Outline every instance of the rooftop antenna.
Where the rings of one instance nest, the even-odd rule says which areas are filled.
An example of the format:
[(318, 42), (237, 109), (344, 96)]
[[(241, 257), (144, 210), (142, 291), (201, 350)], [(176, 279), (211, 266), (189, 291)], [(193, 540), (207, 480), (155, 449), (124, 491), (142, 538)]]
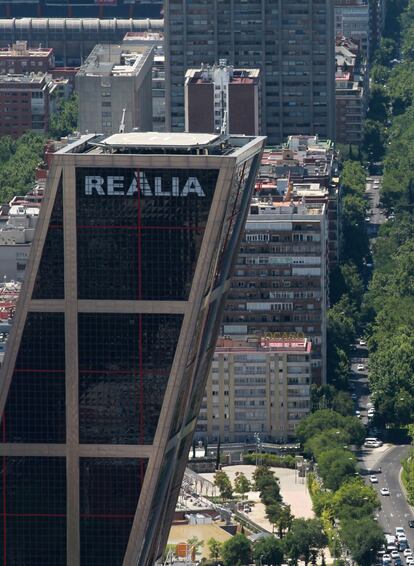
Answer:
[(121, 123), (120, 121), (119, 129), (119, 133), (124, 133), (125, 131), (125, 114), (126, 110), (124, 107), (122, 114)]
[(223, 135), (228, 133), (228, 125), (227, 114), (227, 110), (225, 110), (223, 114), (223, 118), (221, 127), (220, 134)]

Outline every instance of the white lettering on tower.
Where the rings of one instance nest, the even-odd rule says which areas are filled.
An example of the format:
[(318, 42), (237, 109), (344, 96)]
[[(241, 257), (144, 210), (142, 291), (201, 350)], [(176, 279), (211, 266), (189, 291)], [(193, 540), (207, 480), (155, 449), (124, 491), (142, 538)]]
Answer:
[(190, 195), (195, 195), (199, 197), (204, 197), (206, 196), (197, 178), (195, 177), (189, 177), (184, 184), (181, 190), (179, 177), (171, 177), (170, 185), (166, 185), (161, 176), (154, 177), (152, 188), (144, 172), (139, 171), (138, 175), (135, 173), (132, 179), (126, 186), (125, 176), (109, 176), (106, 178), (99, 176), (85, 176), (85, 195), (114, 196), (133, 196), (139, 192), (142, 196), (148, 196), (167, 197), (171, 196), (178, 197), (186, 197)]

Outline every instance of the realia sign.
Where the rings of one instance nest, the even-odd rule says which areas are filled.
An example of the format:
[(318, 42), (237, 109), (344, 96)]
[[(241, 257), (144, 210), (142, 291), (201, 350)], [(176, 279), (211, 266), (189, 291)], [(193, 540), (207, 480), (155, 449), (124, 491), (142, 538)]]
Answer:
[(206, 196), (197, 178), (190, 176), (183, 182), (176, 176), (171, 177), (170, 183), (166, 183), (162, 176), (155, 176), (151, 185), (144, 172), (140, 171), (139, 173), (134, 175), (132, 180), (120, 175), (103, 177), (95, 175), (91, 176), (85, 176), (84, 189), (85, 195), (90, 196), (94, 195), (105, 196), (133, 196), (139, 194), (143, 196), (174, 197), (187, 197), (191, 195), (202, 197)]

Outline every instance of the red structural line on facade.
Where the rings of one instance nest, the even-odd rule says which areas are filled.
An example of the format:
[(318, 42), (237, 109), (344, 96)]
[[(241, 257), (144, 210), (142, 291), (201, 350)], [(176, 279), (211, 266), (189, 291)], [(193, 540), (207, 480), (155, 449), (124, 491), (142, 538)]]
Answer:
[[(139, 314), (138, 333), (138, 341), (139, 385), (139, 420), (140, 442), (143, 443), (144, 435), (144, 417), (143, 413), (144, 409), (143, 361), (142, 342), (142, 314)], [(139, 170), (137, 170), (136, 174), (138, 194), (137, 203), (137, 237), (138, 241), (137, 244), (138, 278), (138, 300), (142, 300), (142, 239), (141, 204), (140, 177)]]
[[(8, 565), (7, 564), (7, 518), (6, 511), (7, 513), (6, 496), (7, 485), (6, 480), (6, 468), (7, 464), (6, 460), (6, 456), (3, 456), (2, 469), (3, 467), (3, 500), (2, 504), (3, 520), (3, 560), (4, 566)], [(4, 444), (6, 441), (6, 417), (5, 412), (3, 412), (2, 427), (2, 437)]]
[(186, 231), (199, 231), (204, 230), (205, 226), (169, 226), (147, 225), (136, 226), (126, 225), (78, 225), (77, 228), (80, 229), (104, 229), (108, 230), (113, 229), (124, 229), (137, 231), (146, 230), (163, 230)]

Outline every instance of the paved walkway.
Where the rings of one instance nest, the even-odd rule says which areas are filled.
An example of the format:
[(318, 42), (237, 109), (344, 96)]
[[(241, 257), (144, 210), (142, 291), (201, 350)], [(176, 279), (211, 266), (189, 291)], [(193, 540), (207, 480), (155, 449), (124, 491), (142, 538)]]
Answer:
[[(281, 493), (284, 503), (290, 505), (292, 514), (296, 517), (309, 518), (314, 517), (311, 499), (308, 492), (304, 478), (298, 478), (295, 470), (280, 468), (271, 468), (280, 481)], [(248, 514), (252, 520), (267, 530), (272, 531), (272, 526), (265, 516), (265, 511), (264, 506), (260, 501), (259, 492), (252, 491), (247, 494), (248, 501), (255, 503), (252, 507), (252, 511)], [(233, 483), (237, 472), (243, 472), (249, 480), (251, 480), (255, 469), (255, 465), (236, 465), (223, 467), (223, 469), (228, 475)], [(214, 483), (214, 473), (204, 473), (200, 475)]]

